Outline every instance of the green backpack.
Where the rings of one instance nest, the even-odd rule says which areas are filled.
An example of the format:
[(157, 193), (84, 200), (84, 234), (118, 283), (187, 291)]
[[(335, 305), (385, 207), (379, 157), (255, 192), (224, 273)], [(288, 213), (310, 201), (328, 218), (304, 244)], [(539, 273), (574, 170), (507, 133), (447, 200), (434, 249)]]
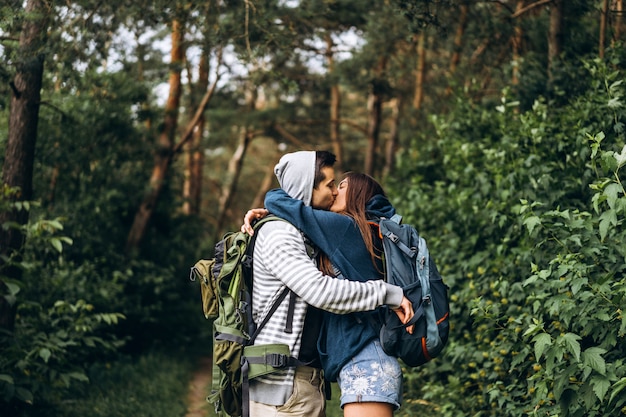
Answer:
[(215, 406), (216, 415), (237, 417), (249, 415), (248, 380), (285, 368), (303, 364), (291, 356), (287, 344), (279, 344), (252, 346), (256, 337), (283, 300), (290, 293), (289, 313), (287, 319), (288, 325), (293, 314), (295, 294), (287, 288), (282, 292), (262, 322), (256, 325), (252, 319), (252, 256), (255, 239), (261, 226), (269, 221), (278, 220), (276, 216), (267, 216), (254, 225), (255, 234), (251, 236), (242, 232), (229, 232), (215, 245), (215, 257), (211, 259), (201, 259), (191, 268), (190, 277), (192, 281), (199, 280), (201, 288), (202, 309), (206, 318), (213, 321), (213, 377), (211, 395), (206, 399)]

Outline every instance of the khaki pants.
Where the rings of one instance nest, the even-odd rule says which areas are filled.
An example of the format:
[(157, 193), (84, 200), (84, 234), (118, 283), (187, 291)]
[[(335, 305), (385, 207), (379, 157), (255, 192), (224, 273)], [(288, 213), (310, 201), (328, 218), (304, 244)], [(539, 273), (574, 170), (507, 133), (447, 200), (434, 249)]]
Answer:
[(296, 368), (293, 394), (283, 406), (273, 406), (251, 401), (250, 404), (250, 417), (325, 417), (325, 403), (324, 382), (319, 369), (304, 366)]

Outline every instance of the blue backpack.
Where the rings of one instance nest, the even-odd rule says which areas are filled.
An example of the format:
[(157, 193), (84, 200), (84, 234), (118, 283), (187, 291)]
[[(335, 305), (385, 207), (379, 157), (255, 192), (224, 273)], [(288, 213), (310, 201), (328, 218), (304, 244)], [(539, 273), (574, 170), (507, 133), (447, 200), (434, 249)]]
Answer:
[(449, 314), (448, 287), (444, 284), (434, 261), (430, 256), (426, 242), (411, 225), (401, 224), (402, 216), (394, 215), (391, 219), (381, 218), (378, 225), (383, 244), (383, 255), (386, 281), (403, 288), (406, 297), (412, 302), (415, 315), (407, 325), (415, 324), (414, 333), (410, 335), (395, 313), (388, 309), (383, 313), (380, 341), (385, 352), (400, 359), (408, 366), (415, 367), (423, 364), (440, 355), (448, 340), (449, 328)]

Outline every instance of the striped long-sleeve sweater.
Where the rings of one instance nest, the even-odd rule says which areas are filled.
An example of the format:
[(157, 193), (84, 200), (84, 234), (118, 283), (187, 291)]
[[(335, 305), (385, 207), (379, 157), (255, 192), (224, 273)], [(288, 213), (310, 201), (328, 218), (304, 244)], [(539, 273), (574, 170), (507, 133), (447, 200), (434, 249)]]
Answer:
[[(253, 254), (254, 263), (253, 314), (256, 323), (260, 322), (268, 310), (284, 288), (288, 287), (297, 294), (293, 322), (292, 333), (285, 333), (284, 329), (288, 308), (289, 296), (284, 300), (255, 340), (255, 345), (281, 343), (289, 344), (291, 356), (298, 357), (308, 304), (330, 312), (342, 314), (351, 312), (372, 310), (385, 304), (395, 307), (400, 305), (403, 294), (401, 288), (390, 285), (381, 280), (358, 282), (333, 278), (322, 274), (307, 253), (302, 234), (292, 225), (283, 221), (274, 221), (266, 224), (259, 230)], [(253, 379), (250, 386), (250, 397), (252, 401), (273, 405), (283, 405), (292, 394), (294, 373), (294, 369), (290, 368), (270, 375)]]

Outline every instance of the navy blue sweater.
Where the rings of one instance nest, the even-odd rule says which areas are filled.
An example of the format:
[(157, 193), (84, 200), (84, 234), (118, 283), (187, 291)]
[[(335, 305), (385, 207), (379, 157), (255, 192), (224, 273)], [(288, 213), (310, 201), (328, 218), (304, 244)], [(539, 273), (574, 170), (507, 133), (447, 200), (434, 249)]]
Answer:
[[(271, 213), (287, 220), (307, 235), (309, 239), (327, 255), (335, 267), (340, 270), (343, 278), (358, 281), (382, 279), (381, 266), (375, 266), (354, 220), (348, 216), (305, 206), (301, 200), (294, 199), (281, 189), (275, 189), (266, 193), (265, 206)], [(378, 332), (366, 315), (376, 316), (376, 312), (341, 315), (326, 313), (318, 344), (320, 355), (326, 378), (335, 382), (342, 367), (369, 342), (378, 337)], [(395, 210), (386, 197), (377, 194), (367, 203), (366, 210), (369, 219), (376, 219), (382, 217), (390, 218), (395, 214)]]

